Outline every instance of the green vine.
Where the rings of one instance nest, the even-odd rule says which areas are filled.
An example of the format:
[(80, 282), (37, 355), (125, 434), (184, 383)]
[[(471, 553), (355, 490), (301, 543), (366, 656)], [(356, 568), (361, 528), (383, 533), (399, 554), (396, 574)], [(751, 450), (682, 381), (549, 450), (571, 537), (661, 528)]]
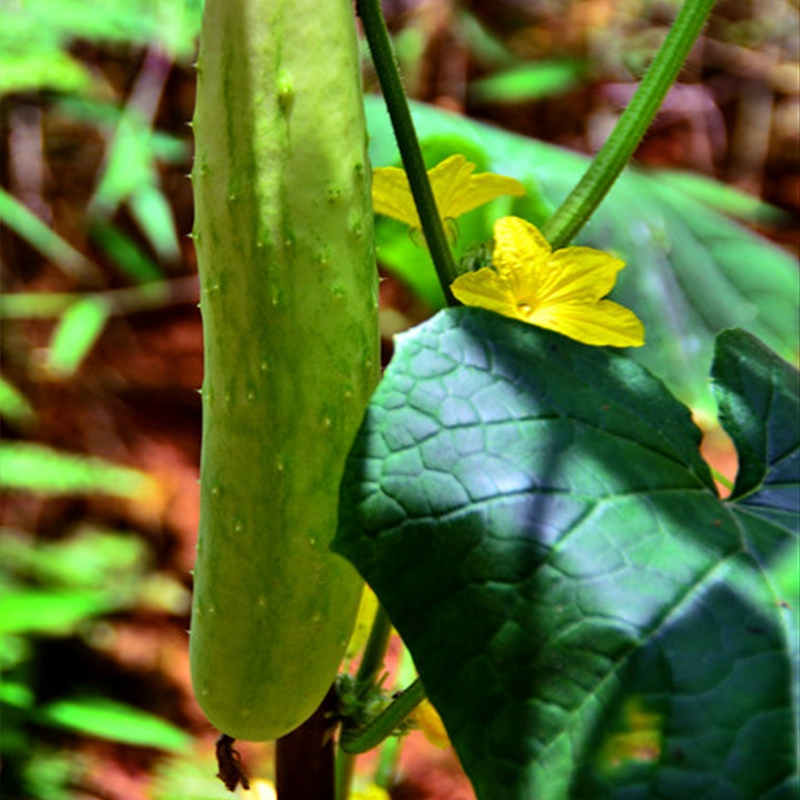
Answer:
[(609, 137), (579, 182), (561, 205), (543, 226), (542, 233), (555, 250), (568, 245), (590, 218), (628, 162), (652, 121), (666, 94), (675, 81), (706, 21), (714, 5), (714, 0), (686, 0), (683, 5), (638, 89)]
[(391, 120), (403, 163), (421, 222), (424, 236), (448, 305), (457, 305), (450, 291), (450, 285), (459, 274), (444, 230), (431, 187), (397, 63), (381, 8), (379, 0), (357, 0), (357, 10), (361, 19)]

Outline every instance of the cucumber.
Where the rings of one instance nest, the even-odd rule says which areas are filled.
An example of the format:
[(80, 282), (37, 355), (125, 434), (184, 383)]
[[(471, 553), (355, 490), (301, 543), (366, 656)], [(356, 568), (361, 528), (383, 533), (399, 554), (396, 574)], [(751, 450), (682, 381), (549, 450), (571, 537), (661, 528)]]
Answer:
[(351, 565), (328, 549), (336, 527), (338, 491), (346, 455), (378, 377), (377, 275), (374, 256), (370, 186), (356, 34), (351, 0), (206, 0), (203, 14), (194, 127), (196, 152), (192, 178), (195, 197), (194, 241), (199, 264), (205, 360), (201, 470), (201, 506), (190, 637), (190, 659), (194, 691), (204, 713), (216, 728), (235, 739), (265, 741), (288, 733), (311, 715), (333, 682), (355, 620), (362, 584)]

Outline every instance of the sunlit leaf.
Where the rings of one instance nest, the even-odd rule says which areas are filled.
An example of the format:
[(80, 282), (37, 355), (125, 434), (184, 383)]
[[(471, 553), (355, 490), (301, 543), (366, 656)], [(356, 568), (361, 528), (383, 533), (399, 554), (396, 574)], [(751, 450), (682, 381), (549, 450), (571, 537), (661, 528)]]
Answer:
[(46, 29), (54, 41), (63, 46), (77, 40), (109, 44), (118, 43), (126, 45), (133, 43), (148, 45), (158, 43), (169, 51), (183, 58), (190, 58), (194, 52), (195, 38), (198, 33), (202, 3), (198, 0), (101, 0), (93, 4), (89, 15), (84, 0), (27, 0), (4, 10), (4, 26), (11, 20), (20, 32), (28, 33), (18, 48), (24, 51), (26, 39), (36, 37), (40, 29)]
[(176, 228), (170, 204), (168, 200), (160, 188), (153, 184), (142, 184), (131, 195), (128, 200), (131, 212), (143, 232), (156, 252), (165, 260), (174, 260), (179, 258), (180, 254)]
[(0, 62), (0, 96), (12, 93), (34, 92), (44, 89), (63, 92), (83, 92), (91, 86), (91, 76), (87, 69), (63, 50), (44, 47), (41, 51), (26, 47), (26, 52), (17, 53), (7, 52)]
[(124, 313), (162, 307), (168, 301), (177, 283), (169, 280), (147, 282), (138, 286), (92, 294), (41, 292), (25, 292), (0, 295), (0, 316), (9, 319), (49, 318), (61, 315), (82, 300), (92, 300), (102, 304), (109, 303), (109, 313)]
[(35, 698), (31, 688), (25, 684), (7, 680), (4, 680), (0, 685), (0, 702), (9, 705), (22, 709), (30, 708), (33, 704)]
[(86, 762), (74, 752), (46, 744), (41, 739), (32, 741), (29, 739), (19, 752), (20, 759), (24, 772), (24, 784), (29, 796), (38, 800), (74, 800), (74, 787), (86, 779)]
[(101, 334), (110, 313), (109, 303), (100, 298), (88, 296), (78, 301), (64, 312), (55, 329), (52, 336), (46, 362), (47, 369), (53, 377), (66, 378), (75, 373)]
[(0, 485), (3, 489), (33, 492), (49, 495), (87, 494), (96, 493), (143, 499), (150, 498), (157, 488), (153, 479), (143, 472), (109, 462), (99, 458), (57, 451), (45, 446), (23, 442), (6, 442), (0, 443)]
[(102, 697), (86, 696), (52, 702), (39, 710), (35, 719), (41, 724), (61, 728), (89, 736), (129, 744), (155, 748), (170, 751), (181, 751), (191, 743), (189, 735), (167, 721), (134, 707)]
[(78, 625), (94, 617), (108, 612), (118, 607), (106, 590), (53, 590), (18, 588), (0, 590), (0, 635), (5, 636), (14, 634), (45, 633), (55, 635), (65, 635), (73, 632)]
[(142, 575), (150, 565), (147, 545), (141, 537), (135, 535), (87, 528), (80, 530), (68, 538), (51, 542), (34, 542), (31, 537), (4, 530), (0, 531), (0, 561), (6, 571), (52, 588), (111, 589), (142, 581)]
[(153, 183), (153, 155), (150, 147), (151, 131), (145, 120), (140, 119), (139, 115), (134, 112), (128, 112), (120, 117), (107, 152), (103, 172), (92, 199), (89, 211), (92, 215), (98, 214), (105, 217), (111, 216), (121, 203), (125, 202), (140, 186)]
[(36, 419), (36, 413), (27, 399), (16, 387), (5, 379), (0, 376), (0, 415), (8, 421), (24, 427), (32, 425)]
[[(31, 643), (25, 634), (21, 635), (4, 635), (0, 637), (0, 671), (4, 672), (15, 668), (31, 658)], [(0, 597), (5, 591), (5, 586), (0, 586)]]
[[(21, 632), (30, 627), (49, 630), (53, 620), (62, 620), (54, 627), (68, 630), (87, 617), (112, 609), (137, 607), (178, 614), (187, 612), (189, 599), (185, 589), (175, 580), (166, 574), (154, 571), (149, 547), (141, 537), (131, 534), (85, 528), (65, 539), (52, 542), (33, 542), (29, 536), (7, 530), (0, 531), (0, 597), (5, 605), (18, 610), (10, 613), (10, 624)], [(52, 616), (48, 607), (51, 602), (64, 606), (58, 613)], [(46, 592), (30, 588), (30, 583), (47, 588)], [(66, 621), (60, 614), (67, 614)]]
[(172, 211), (160, 187), (155, 165), (154, 136), (149, 126), (135, 112), (129, 111), (120, 118), (106, 157), (105, 167), (90, 205), (89, 213), (101, 222), (110, 217), (122, 203), (127, 202), (136, 221), (158, 254), (167, 260), (176, 258), (180, 253)]
[(575, 86), (580, 82), (584, 68), (580, 62), (565, 59), (563, 60), (518, 65), (489, 77), (472, 82), (469, 87), (470, 99), (480, 103), (520, 103), (564, 93)]

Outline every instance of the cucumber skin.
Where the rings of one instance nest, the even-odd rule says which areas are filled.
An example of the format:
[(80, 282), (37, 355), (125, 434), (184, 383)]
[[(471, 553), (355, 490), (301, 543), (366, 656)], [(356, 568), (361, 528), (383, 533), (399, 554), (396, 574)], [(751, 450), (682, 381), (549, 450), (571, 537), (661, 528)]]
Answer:
[(213, 726), (234, 738), (253, 741), (273, 740), (297, 727), (315, 710), (334, 680), (355, 620), (362, 584), (353, 567), (329, 548), (336, 526), (338, 492), (344, 461), (380, 372), (377, 295), (366, 127), (363, 112), (357, 44), (351, 0), (206, 0), (202, 26), (194, 132), (195, 245), (199, 264), (205, 356), (200, 518), (190, 640), (192, 682), (198, 702)]

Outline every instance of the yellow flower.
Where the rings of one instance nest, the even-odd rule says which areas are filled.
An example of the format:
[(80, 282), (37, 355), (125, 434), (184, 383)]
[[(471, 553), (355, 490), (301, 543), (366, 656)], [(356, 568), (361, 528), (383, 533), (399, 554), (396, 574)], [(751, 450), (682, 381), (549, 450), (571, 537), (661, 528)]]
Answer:
[(644, 327), (634, 313), (612, 301), (603, 299), (613, 288), (617, 272), (624, 267), (624, 262), (604, 252), (585, 247), (571, 247), (553, 251), (536, 227), (521, 218), (504, 217), (494, 224), (493, 266), (460, 275), (451, 286), (454, 296), (464, 304), (484, 308), (535, 325), (553, 330), (586, 344), (622, 347), (644, 345)]
[[(467, 161), (463, 155), (458, 154), (449, 157), (427, 172), (440, 216), (445, 221), (452, 220), (502, 195), (522, 196), (525, 192), (524, 185), (512, 178), (491, 173), (472, 174), (476, 166)], [(373, 172), (372, 199), (375, 212), (402, 221), (417, 231), (421, 225), (405, 171), (400, 168), (377, 168)]]
[(447, 748), (450, 744), (450, 740), (440, 716), (430, 701), (426, 697), (417, 707), (412, 713), (409, 718), (423, 733), (426, 739), (432, 744), (442, 749)]

